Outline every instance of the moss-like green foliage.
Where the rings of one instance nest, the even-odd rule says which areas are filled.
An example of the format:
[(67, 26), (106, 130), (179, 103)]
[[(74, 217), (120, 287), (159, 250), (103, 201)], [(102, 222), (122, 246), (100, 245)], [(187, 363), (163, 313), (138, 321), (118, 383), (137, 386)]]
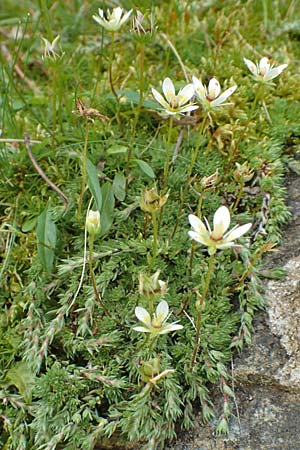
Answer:
[[(280, 242), (282, 225), (289, 220), (284, 181), (288, 168), (299, 171), (299, 106), (300, 81), (292, 62), (299, 59), (299, 20), (296, 2), (282, 2), (162, 1), (122, 2), (122, 8), (139, 10), (146, 16), (141, 28), (128, 21), (113, 35), (100, 27), (91, 17), (98, 12), (96, 2), (41, 2), (6, 0), (6, 11), (0, 10), (2, 34), (1, 72), (0, 208), (2, 224), (0, 230), (0, 302), (1, 448), (15, 450), (90, 450), (107, 446), (111, 442), (135, 443), (139, 449), (159, 450), (175, 437), (178, 430), (193, 427), (195, 410), (201, 408), (203, 423), (216, 418), (216, 432), (227, 432), (232, 400), (230, 361), (234, 352), (250, 342), (254, 312), (263, 307), (262, 256)], [(176, 93), (190, 81), (194, 75), (206, 85), (213, 76), (219, 80), (222, 92), (236, 84), (238, 89), (225, 101), (232, 104), (208, 111), (201, 106), (189, 114), (164, 117), (149, 88), (162, 92), (161, 85), (166, 76), (174, 82)], [(212, 222), (214, 213), (222, 205), (229, 207), (233, 226), (252, 222), (251, 230), (231, 248), (215, 251), (188, 239), (188, 213)], [(275, 66), (286, 63), (290, 66), (268, 84), (254, 80), (242, 57), (256, 62), (269, 55)], [(85, 226), (87, 210), (100, 210), (101, 230), (89, 235)], [(161, 322), (153, 314), (163, 298), (168, 303), (170, 315)], [(215, 411), (211, 391), (224, 397), (223, 411)], [(151, 324), (139, 322), (137, 305), (150, 313)], [(42, 35), (51, 44), (57, 35), (56, 46), (44, 54)], [(158, 332), (146, 333), (132, 329), (143, 326)], [(173, 331), (163, 333), (170, 324)]]

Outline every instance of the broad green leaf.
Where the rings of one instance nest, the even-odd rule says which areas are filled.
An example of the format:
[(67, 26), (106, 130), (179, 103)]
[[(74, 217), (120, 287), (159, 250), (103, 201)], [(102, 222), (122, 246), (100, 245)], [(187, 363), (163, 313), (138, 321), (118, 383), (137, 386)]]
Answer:
[(37, 241), (38, 253), (40, 261), (45, 271), (49, 273), (53, 270), (52, 269), (55, 254), (56, 236), (56, 225), (53, 221), (49, 210), (47, 205), (45, 210), (39, 215), (38, 220), (36, 233), (37, 237)]
[(93, 196), (94, 200), (95, 200), (98, 211), (101, 211), (102, 205), (102, 194), (100, 186), (96, 167), (94, 165), (88, 158), (87, 160), (87, 183), (91, 193)]
[(155, 174), (153, 170), (149, 164), (142, 160), (136, 159), (134, 160), (133, 160), (140, 168), (146, 175), (153, 179), (155, 178)]
[[(130, 103), (137, 105), (139, 105), (140, 100), (140, 96), (138, 92), (137, 91), (127, 90), (118, 90), (118, 95), (124, 98), (125, 97), (128, 101)], [(157, 102), (150, 100), (144, 99), (142, 102), (142, 106), (148, 109), (161, 109), (157, 103)]]
[(103, 185), (102, 190), (103, 196), (103, 200), (101, 212), (101, 236), (107, 233), (111, 227), (113, 222), (114, 211), (115, 199), (114, 201), (113, 186), (108, 182)]
[(35, 381), (35, 374), (31, 370), (26, 362), (18, 362), (8, 370), (5, 381), (6, 381), (8, 386), (12, 385), (16, 387), (21, 395), (23, 396), (26, 402), (31, 402), (31, 397), (32, 391)]
[(126, 191), (125, 193), (126, 185), (126, 179), (124, 175), (120, 172), (118, 172), (115, 176), (113, 182), (113, 189), (114, 195), (119, 201), (123, 201), (125, 199)]

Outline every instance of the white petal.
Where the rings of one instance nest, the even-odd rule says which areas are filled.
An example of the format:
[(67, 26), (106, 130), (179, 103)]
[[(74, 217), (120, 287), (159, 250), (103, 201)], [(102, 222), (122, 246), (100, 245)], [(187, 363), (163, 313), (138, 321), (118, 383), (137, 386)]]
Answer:
[(193, 96), (195, 92), (194, 86), (193, 84), (189, 84), (184, 87), (184, 88), (180, 90), (177, 96), (178, 101), (179, 105), (180, 106), (188, 102)]
[(165, 96), (168, 102), (170, 102), (175, 96), (175, 88), (173, 83), (170, 78), (167, 77), (163, 82), (162, 89)]
[(204, 223), (196, 216), (192, 214), (191, 213), (188, 217), (190, 224), (194, 230), (195, 231), (200, 234), (207, 234), (207, 228), (206, 228)]
[(166, 324), (160, 332), (157, 333), (161, 335), (164, 334), (165, 334), (169, 332), (179, 330), (183, 328), (183, 326), (175, 323), (173, 324)]
[(120, 25), (123, 25), (127, 20), (131, 14), (133, 10), (131, 9), (130, 11), (126, 12), (120, 22)]
[(221, 106), (221, 104), (223, 104), (229, 96), (231, 96), (236, 89), (238, 87), (235, 85), (228, 89), (223, 92), (218, 98), (214, 100), (210, 103), (212, 107)]
[(167, 317), (169, 313), (169, 308), (168, 303), (164, 300), (158, 304), (158, 305), (156, 309), (156, 317), (158, 320), (158, 321), (162, 323)]
[(152, 88), (152, 94), (156, 101), (161, 104), (164, 108), (169, 108), (169, 105), (159, 92), (156, 89)]
[(201, 81), (194, 76), (193, 75), (192, 79), (194, 87), (195, 93), (199, 98), (201, 100), (205, 100), (206, 98), (206, 90), (204, 86)]
[(103, 10), (99, 8), (98, 11), (100, 17), (103, 18), (104, 18), (104, 10)]
[(268, 81), (273, 79), (279, 75), (288, 65), (286, 64), (282, 64), (284, 65), (281, 65), (268, 71), (264, 77), (264, 80)]
[(92, 16), (95, 21), (99, 24), (105, 28), (107, 26), (107, 22), (102, 19), (101, 17), (94, 15)]
[(260, 61), (258, 67), (259, 74), (263, 76), (267, 74), (269, 72), (270, 68), (270, 63), (268, 58), (267, 57), (263, 57)]
[(230, 224), (230, 214), (228, 209), (226, 206), (222, 206), (215, 212), (213, 221), (214, 227), (212, 234), (213, 239), (221, 239), (228, 228)]
[(181, 107), (179, 111), (181, 113), (187, 112), (195, 110), (199, 108), (199, 105), (186, 105), (188, 106)]
[(151, 319), (150, 315), (147, 310), (141, 307), (137, 306), (135, 309), (135, 314), (137, 318), (147, 326), (151, 326)]
[(258, 71), (256, 66), (252, 61), (245, 58), (243, 58), (244, 61), (251, 73), (256, 76), (258, 75)]
[(249, 223), (244, 225), (243, 225), (233, 229), (225, 236), (224, 241), (227, 241), (224, 243), (227, 243), (239, 238), (240, 237), (249, 231), (252, 225), (253, 224)]
[(115, 22), (120, 22), (120, 21), (123, 11), (121, 7), (118, 7), (114, 8), (109, 19), (110, 20), (117, 21)]
[(219, 95), (221, 91), (220, 85), (219, 81), (215, 78), (212, 78), (209, 82), (208, 89), (208, 93), (207, 97), (209, 100), (213, 100), (217, 98)]
[(51, 44), (52, 49), (54, 49), (57, 43), (60, 38), (60, 35), (57, 35), (53, 40)]
[(189, 237), (199, 243), (207, 246), (211, 245), (211, 241), (208, 232), (205, 233), (207, 233), (206, 235), (197, 233), (198, 232), (190, 231), (188, 233)]
[(140, 332), (143, 332), (149, 333), (153, 332), (149, 329), (141, 326), (135, 326), (134, 328), (133, 326), (133, 330)]

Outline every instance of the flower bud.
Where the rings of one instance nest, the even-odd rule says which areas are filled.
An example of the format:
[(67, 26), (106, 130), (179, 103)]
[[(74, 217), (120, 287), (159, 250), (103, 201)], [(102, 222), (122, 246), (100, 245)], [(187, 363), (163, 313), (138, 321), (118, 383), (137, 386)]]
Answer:
[(250, 168), (247, 162), (245, 162), (242, 164), (236, 163), (236, 168), (233, 173), (233, 176), (236, 181), (245, 183), (249, 181), (253, 178), (254, 174), (254, 173)]
[(140, 204), (141, 209), (146, 212), (150, 212), (151, 213), (159, 210), (163, 207), (167, 200), (168, 196), (168, 194), (161, 196), (158, 195), (156, 188), (151, 188), (153, 189), (147, 189), (141, 199)]
[(158, 279), (160, 272), (161, 271), (157, 271), (151, 276), (143, 274), (139, 274), (139, 291), (140, 295), (147, 295), (145, 296), (154, 295), (159, 295), (157, 296), (162, 297), (166, 294), (167, 290), (167, 283), (163, 281)]
[(147, 381), (151, 378), (152, 378), (158, 374), (159, 374), (160, 368), (160, 361), (158, 357), (155, 358), (153, 358), (147, 361), (142, 361), (142, 365), (141, 370), (143, 377), (148, 380)]
[(98, 233), (100, 231), (101, 225), (100, 218), (100, 214), (98, 210), (96, 211), (89, 210), (88, 215), (86, 221), (86, 226), (88, 231), (90, 235), (94, 235)]

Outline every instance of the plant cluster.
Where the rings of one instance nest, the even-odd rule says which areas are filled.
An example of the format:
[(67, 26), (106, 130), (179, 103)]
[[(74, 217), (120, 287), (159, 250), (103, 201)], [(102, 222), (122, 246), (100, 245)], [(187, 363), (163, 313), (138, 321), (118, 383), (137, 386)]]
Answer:
[[(161, 450), (176, 437), (177, 430), (192, 428), (197, 410), (201, 411), (203, 423), (214, 420), (217, 433), (227, 433), (234, 402), (233, 380), (229, 365), (233, 352), (250, 343), (254, 313), (263, 306), (262, 277), (281, 276), (281, 270), (265, 270), (261, 258), (280, 242), (282, 225), (290, 218), (285, 202), (284, 175), (288, 166), (298, 171), (297, 155), (300, 133), (296, 105), (300, 90), (291, 62), (298, 57), (297, 33), (290, 35), (288, 24), (295, 6), (269, 2), (244, 2), (198, 1), (141, 2), (138, 9), (130, 0), (100, 6), (86, 3), (40, 0), (38, 8), (26, 0), (15, 20), (15, 0), (8, 0), (6, 14), (0, 14), (4, 38), (1, 75), (2, 87), (0, 157), (0, 208), (2, 223), (0, 230), (1, 343), (0, 442), (5, 450), (87, 450), (132, 445), (145, 450)], [(223, 396), (223, 410), (218, 412), (214, 406), (216, 391)], [(285, 46), (279, 46), (283, 35), (287, 37)]]

